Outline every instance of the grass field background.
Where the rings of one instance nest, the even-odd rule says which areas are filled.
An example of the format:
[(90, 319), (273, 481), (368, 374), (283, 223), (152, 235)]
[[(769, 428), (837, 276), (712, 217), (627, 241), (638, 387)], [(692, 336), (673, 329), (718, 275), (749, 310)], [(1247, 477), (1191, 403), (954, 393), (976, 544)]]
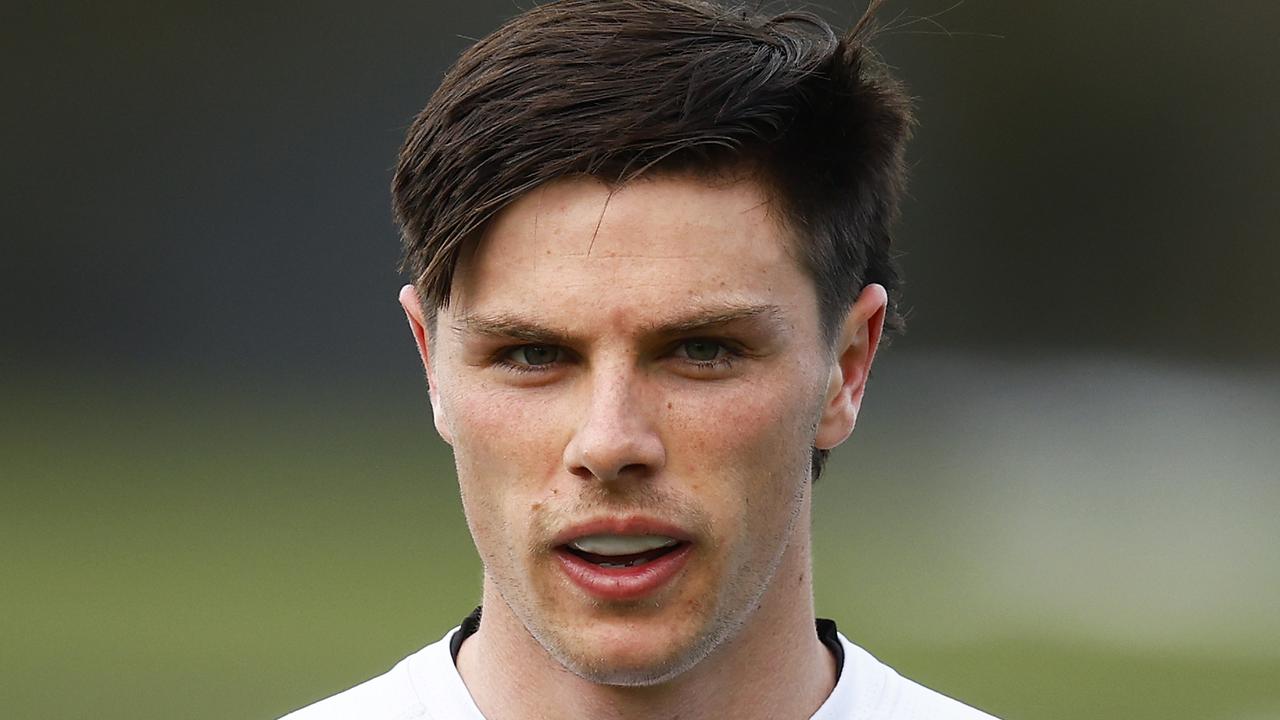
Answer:
[[(1010, 719), (1263, 720), (1280, 719), (1280, 381), (1271, 371), (1163, 366), (1126, 358), (1021, 359), (890, 353), (874, 381), (859, 429), (818, 486), (815, 521), (819, 614), (837, 619), (846, 634), (910, 677)], [(0, 718), (271, 718), (379, 672), (453, 626), (477, 602), (480, 572), (457, 502), (450, 457), (433, 433), (417, 378), (381, 382), (373, 389), (354, 382), (314, 378), (213, 381), (187, 377), (66, 377), (27, 374), (0, 383), (0, 561)]]

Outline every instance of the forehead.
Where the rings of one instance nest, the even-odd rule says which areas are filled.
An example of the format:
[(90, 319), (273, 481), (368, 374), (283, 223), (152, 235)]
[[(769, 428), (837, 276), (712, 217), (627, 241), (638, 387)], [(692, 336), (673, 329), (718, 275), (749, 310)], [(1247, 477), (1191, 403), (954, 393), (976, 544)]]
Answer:
[(459, 264), (450, 307), (460, 312), (576, 310), (578, 316), (650, 317), (674, 306), (757, 304), (763, 301), (800, 310), (814, 297), (812, 285), (794, 257), (792, 237), (771, 206), (769, 192), (757, 181), (746, 176), (711, 178), (688, 175), (660, 175), (612, 189), (593, 178), (575, 177), (547, 183), (516, 200), (492, 221), (476, 251)]

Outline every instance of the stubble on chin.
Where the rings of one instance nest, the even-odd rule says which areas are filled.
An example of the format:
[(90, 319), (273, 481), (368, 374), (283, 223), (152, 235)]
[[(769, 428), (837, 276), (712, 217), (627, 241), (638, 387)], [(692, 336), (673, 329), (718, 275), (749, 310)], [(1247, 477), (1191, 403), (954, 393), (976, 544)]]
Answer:
[[(595, 492), (554, 508), (544, 502), (532, 505), (524, 544), (512, 543), (510, 558), (519, 558), (524, 568), (486, 561), (486, 574), (497, 594), (536, 643), (563, 669), (593, 684), (624, 687), (642, 687), (663, 683), (681, 675), (711, 654), (727, 636), (734, 634), (738, 620), (719, 618), (719, 593), (693, 592), (687, 577), (679, 579), (675, 594), (630, 601), (611, 602), (587, 597), (560, 573), (553, 538), (576, 523), (604, 516), (643, 515), (674, 523), (692, 535), (705, 562), (720, 555), (720, 544), (714, 536), (710, 516), (692, 501), (644, 485), (621, 492)], [(624, 659), (608, 652), (612, 644), (604, 638), (593, 640), (583, 627), (604, 617), (615, 623), (635, 622), (638, 633), (653, 633), (647, 625), (657, 621), (673, 640), (665, 652), (651, 652), (647, 657)], [(716, 589), (719, 583), (705, 575), (694, 579)], [(701, 572), (719, 572), (718, 568), (703, 566)]]
[[(561, 507), (535, 506), (530, 515), (529, 534), (521, 553), (527, 567), (515, 577), (493, 578), (500, 597), (536, 643), (565, 670), (593, 684), (635, 688), (666, 683), (687, 672), (739, 635), (778, 569), (787, 543), (783, 538), (765, 567), (749, 571), (745, 557), (726, 557), (713, 534), (709, 516), (690, 501), (646, 488), (637, 488), (625, 494), (597, 493)], [(697, 537), (703, 557), (703, 588), (689, 588), (687, 577), (674, 596), (623, 602), (609, 602), (586, 598), (559, 574), (552, 539), (575, 522), (606, 515), (644, 514), (675, 523)], [(584, 624), (603, 617), (621, 623), (634, 619), (637, 633), (656, 632), (648, 623), (666, 621), (659, 629), (670, 634), (669, 646), (637, 657), (623, 657), (607, 652), (613, 645), (604, 632), (592, 639)], [(787, 524), (788, 531), (796, 519), (793, 513)]]

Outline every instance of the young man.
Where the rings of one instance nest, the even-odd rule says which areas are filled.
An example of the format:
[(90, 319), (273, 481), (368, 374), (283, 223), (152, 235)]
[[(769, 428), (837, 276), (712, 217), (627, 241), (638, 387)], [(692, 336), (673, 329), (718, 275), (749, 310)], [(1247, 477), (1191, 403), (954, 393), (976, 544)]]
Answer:
[(824, 718), (973, 720), (990, 717), (902, 678), (814, 616), (809, 553), (812, 490), (826, 453), (851, 434), (882, 330), (896, 326), (889, 228), (902, 186), (902, 150), (910, 123), (907, 100), (866, 49), (867, 19), (842, 38), (808, 14), (764, 16), (693, 0), (564, 0), (534, 7), (477, 44), (458, 61), (409, 131), (393, 185), (412, 283), (400, 293), (427, 375), (436, 429), (453, 448), (464, 510), (484, 568), (483, 611), (385, 674), (288, 717), (292, 719)]

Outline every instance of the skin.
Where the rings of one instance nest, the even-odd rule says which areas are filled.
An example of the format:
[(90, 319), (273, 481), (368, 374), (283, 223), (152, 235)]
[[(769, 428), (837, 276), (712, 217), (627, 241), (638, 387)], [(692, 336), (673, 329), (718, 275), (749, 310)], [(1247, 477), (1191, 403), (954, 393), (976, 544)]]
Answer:
[[(554, 181), (522, 197), (495, 218), (477, 251), (458, 268), (450, 305), (439, 310), (433, 334), (411, 285), (400, 296), (426, 368), (436, 428), (454, 451), (464, 511), (484, 567), (484, 620), (461, 649), (458, 670), (486, 718), (808, 718), (835, 686), (835, 661), (816, 637), (810, 567), (810, 448), (832, 448), (852, 432), (883, 323), (886, 296), (880, 285), (867, 285), (837, 330), (834, 346), (823, 339), (813, 283), (794, 258), (792, 234), (771, 215), (768, 193), (754, 179), (659, 175), (612, 191), (588, 177)], [(687, 565), (655, 594), (639, 600), (601, 602), (567, 580), (556, 559), (554, 536), (583, 521), (639, 516), (673, 522), (693, 540)]]

